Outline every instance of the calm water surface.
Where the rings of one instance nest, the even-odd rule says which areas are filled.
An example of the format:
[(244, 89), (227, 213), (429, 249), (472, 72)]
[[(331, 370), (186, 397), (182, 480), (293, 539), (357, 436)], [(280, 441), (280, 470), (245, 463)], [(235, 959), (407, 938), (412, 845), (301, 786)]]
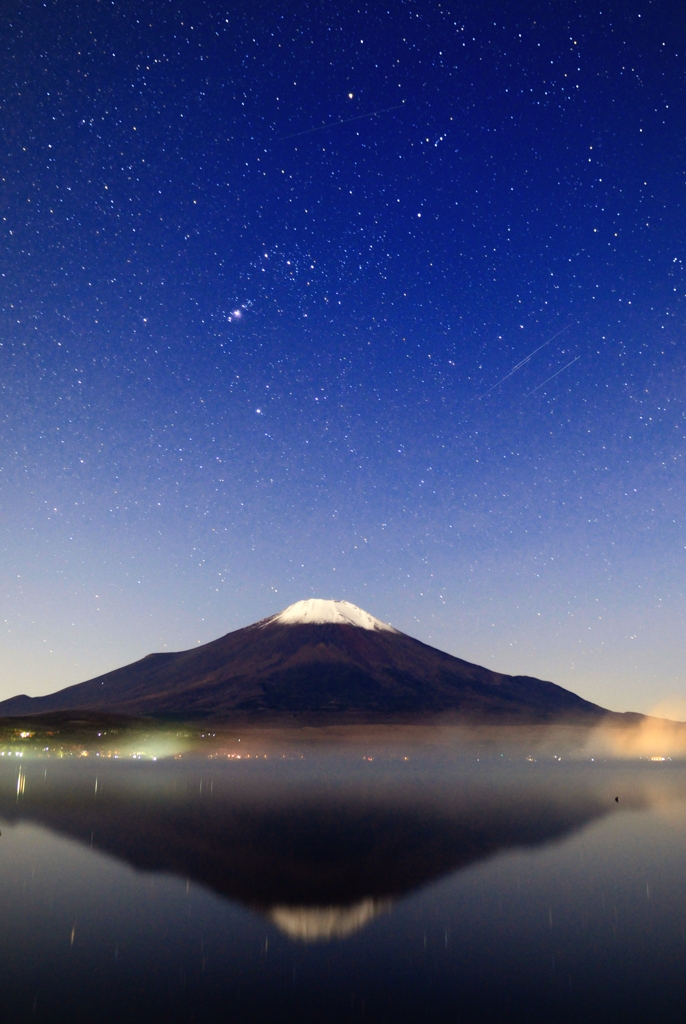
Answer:
[(553, 759), (382, 756), (363, 762), (358, 753), (247, 761), (69, 762), (35, 760), (0, 764), (0, 987), (4, 1019), (39, 1021), (458, 1022), (679, 1021), (686, 1019), (686, 766), (681, 763), (559, 762)]

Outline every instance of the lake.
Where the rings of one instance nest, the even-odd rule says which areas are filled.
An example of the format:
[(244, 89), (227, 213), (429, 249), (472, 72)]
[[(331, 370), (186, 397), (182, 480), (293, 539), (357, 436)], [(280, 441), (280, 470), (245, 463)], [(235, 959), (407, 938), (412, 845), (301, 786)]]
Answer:
[(4, 1020), (45, 1021), (395, 1022), (400, 1021), (501, 1022), (683, 1021), (686, 1017), (686, 765), (683, 761), (609, 760), (475, 748), (430, 750), (400, 745), (359, 747), (248, 750), (146, 760), (130, 757), (2, 757), (0, 765), (0, 985)]

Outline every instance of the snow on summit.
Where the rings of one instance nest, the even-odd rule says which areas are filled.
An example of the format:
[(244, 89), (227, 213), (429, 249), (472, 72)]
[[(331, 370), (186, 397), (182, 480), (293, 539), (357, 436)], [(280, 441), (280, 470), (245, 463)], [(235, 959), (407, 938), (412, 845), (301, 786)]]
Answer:
[(289, 625), (302, 624), (327, 624), (331, 623), (353, 625), (364, 629), (397, 632), (393, 627), (377, 619), (367, 612), (351, 603), (343, 600), (307, 599), (295, 603), (276, 615), (267, 620), (267, 622)]

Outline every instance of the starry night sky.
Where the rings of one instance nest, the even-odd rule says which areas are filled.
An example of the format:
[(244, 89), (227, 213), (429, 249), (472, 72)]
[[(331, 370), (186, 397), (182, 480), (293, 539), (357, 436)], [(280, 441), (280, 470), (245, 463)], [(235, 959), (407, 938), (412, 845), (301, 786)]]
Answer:
[(0, 697), (50, 692), (158, 650), (192, 647), (310, 596), (346, 598), (426, 642), (498, 670), (550, 678), (614, 709), (647, 710), (671, 694), (686, 697), (685, 501), (686, 32), (679, 2), (372, 2), (362, 5), (315, 0), (166, 3), (11, 0), (4, 4), (0, 67), (0, 272), (0, 547), (2, 643)]

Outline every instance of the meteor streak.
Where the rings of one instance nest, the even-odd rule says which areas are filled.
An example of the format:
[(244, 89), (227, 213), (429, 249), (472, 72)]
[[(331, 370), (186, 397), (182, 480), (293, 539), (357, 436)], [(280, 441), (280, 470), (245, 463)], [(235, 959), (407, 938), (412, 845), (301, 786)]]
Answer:
[(559, 370), (546, 380), (533, 389), (524, 396), (524, 399), (528, 397), (548, 383), (557, 376), (574, 363), (582, 357), (576, 356), (575, 358)]
[(486, 397), (501, 384), (508, 379), (519, 369), (523, 366), (538, 352), (552, 341), (563, 333), (572, 326), (571, 322), (555, 334), (522, 360), (506, 375), (489, 389), (489, 390), (479, 397), (480, 400)]
[(401, 108), (405, 102), (404, 100), (401, 104), (345, 119), (328, 123), (281, 137), (278, 141), (283, 141), (326, 129), (332, 127), (375, 116)]

